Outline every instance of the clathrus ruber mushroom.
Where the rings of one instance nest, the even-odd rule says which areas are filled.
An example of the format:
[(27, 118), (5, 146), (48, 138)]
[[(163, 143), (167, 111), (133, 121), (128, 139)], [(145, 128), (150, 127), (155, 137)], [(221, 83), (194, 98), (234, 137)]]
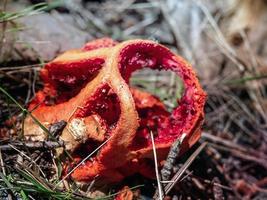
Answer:
[[(157, 154), (159, 162), (164, 160), (172, 143), (184, 134), (186, 135), (182, 147), (182, 153), (192, 146), (200, 138), (200, 131), (204, 116), (203, 109), (206, 95), (199, 83), (195, 73), (190, 65), (183, 59), (160, 44), (147, 40), (131, 40), (119, 43), (107, 38), (103, 38), (87, 43), (83, 48), (66, 52), (47, 64), (41, 71), (41, 76), (44, 82), (44, 88), (38, 92), (29, 107), (35, 117), (47, 127), (62, 120), (68, 122), (59, 139), (65, 142), (65, 149), (73, 154), (74, 160), (65, 164), (65, 168), (71, 168), (102, 143), (107, 141), (96, 154), (72, 172), (71, 178), (77, 181), (92, 181), (97, 175), (106, 181), (116, 182), (133, 173), (140, 173), (149, 177), (153, 176), (153, 152), (150, 132), (153, 131)], [(178, 106), (169, 112), (158, 98), (149, 93), (129, 86), (129, 80), (133, 72), (145, 68), (160, 70), (166, 70), (174, 72), (180, 77), (184, 85), (184, 91), (182, 97), (178, 100)], [(48, 136), (35, 123), (31, 117), (27, 117), (24, 124), (26, 137), (31, 140), (45, 140)], [(59, 155), (63, 150), (58, 150)]]

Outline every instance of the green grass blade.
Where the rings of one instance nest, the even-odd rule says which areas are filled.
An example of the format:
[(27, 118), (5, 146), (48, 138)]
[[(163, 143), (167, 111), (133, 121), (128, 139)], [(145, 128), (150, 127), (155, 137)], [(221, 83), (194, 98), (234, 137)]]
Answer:
[(12, 13), (2, 12), (0, 14), (0, 23), (1, 23), (17, 19), (18, 18), (20, 18), (24, 16), (29, 16), (40, 13), (40, 12), (45, 10), (46, 8), (47, 10), (48, 4), (46, 3), (41, 3), (31, 6), (28, 7), (20, 11)]
[(22, 112), (27, 114), (31, 116), (35, 123), (41, 127), (43, 131), (49, 135), (49, 136), (51, 135), (47, 128), (43, 125), (42, 125), (38, 119), (34, 117), (31, 113), (17, 102), (5, 89), (0, 86), (0, 91), (6, 95), (10, 100), (20, 108)]
[(28, 196), (27, 196), (23, 190), (20, 191), (21, 197), (22, 199), (25, 200), (29, 200)]
[(13, 187), (14, 188), (12, 184), (11, 183), (2, 172), (0, 172), (0, 176), (6, 185), (9, 190), (15, 195), (15, 191), (13, 191)]
[(243, 84), (249, 81), (251, 81), (265, 79), (267, 78), (267, 74), (261, 74), (263, 75), (258, 75), (247, 77), (243, 77), (239, 79), (235, 79), (223, 82), (224, 84), (229, 85)]
[(5, 11), (0, 11), (0, 23), (11, 21), (25, 16), (31, 16), (37, 14), (38, 14), (44, 11), (48, 11), (58, 7), (64, 5), (64, 1), (62, 0), (55, 0), (57, 1), (52, 1), (49, 3), (42, 2), (28, 7), (20, 11), (12, 13), (4, 12)]
[[(48, 135), (49, 135), (50, 138), (55, 141), (58, 142), (58, 141), (49, 131), (37, 118), (33, 116), (31, 112), (30, 112), (18, 103), (4, 88), (0, 86), (0, 91), (6, 95), (10, 100), (20, 108), (23, 113), (24, 116), (25, 113), (29, 115), (40, 128)], [(71, 155), (65, 150), (65, 149), (64, 147), (64, 151), (67, 156), (72, 159)]]

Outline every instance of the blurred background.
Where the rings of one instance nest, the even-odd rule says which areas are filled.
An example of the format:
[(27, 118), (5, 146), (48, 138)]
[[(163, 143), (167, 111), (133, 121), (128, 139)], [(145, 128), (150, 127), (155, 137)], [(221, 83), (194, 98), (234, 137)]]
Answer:
[[(202, 84), (208, 95), (205, 111), (206, 118), (201, 141), (185, 155), (177, 161), (177, 170), (183, 165), (201, 143), (209, 142), (199, 155), (194, 157), (192, 165), (188, 166), (169, 194), (169, 199), (267, 199), (267, 55), (267, 0), (261, 0), (142, 0), (59, 0), (55, 1), (27, 0), (0, 0), (0, 85), (14, 97), (21, 105), (26, 106), (38, 89), (43, 88), (38, 73), (44, 64), (66, 50), (82, 47), (86, 42), (95, 38), (110, 37), (118, 41), (136, 38), (148, 39), (156, 41), (168, 47), (188, 60), (194, 67)], [(131, 81), (133, 85), (145, 88), (161, 98), (170, 110), (175, 106), (175, 99), (181, 96), (182, 84), (172, 73), (162, 73), (145, 70), (135, 74)], [(0, 181), (0, 194), (2, 198), (25, 199), (23, 193), (11, 188), (21, 184), (30, 184), (27, 178), (17, 177), (18, 172), (13, 168), (20, 156), (21, 152), (10, 153), (2, 148), (0, 155), (3, 176)], [(13, 135), (21, 131), (23, 115), (18, 107), (1, 93), (0, 98), (0, 134), (6, 134)], [(141, 183), (145, 186), (135, 190), (137, 199), (151, 199), (156, 186), (155, 182), (138, 177), (127, 180), (122, 185), (134, 186)], [(41, 156), (42, 152), (36, 152), (31, 156), (44, 171), (50, 170), (51, 164), (41, 164), (48, 159)], [(30, 193), (33, 199), (40, 199), (41, 192), (36, 188)], [(41, 174), (39, 169), (35, 169), (36, 176), (45, 181), (49, 182), (45, 174)], [(72, 186), (70, 190), (85, 196), (80, 187)], [(108, 191), (116, 191), (111, 185)], [(5, 141), (1, 141), (0, 146), (6, 145)], [(52, 187), (47, 183), (48, 188)]]

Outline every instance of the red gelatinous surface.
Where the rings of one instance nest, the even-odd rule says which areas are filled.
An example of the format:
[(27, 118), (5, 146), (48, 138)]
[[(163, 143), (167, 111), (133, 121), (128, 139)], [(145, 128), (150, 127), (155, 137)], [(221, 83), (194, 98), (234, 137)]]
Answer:
[(81, 60), (74, 62), (54, 62), (48, 63), (45, 67), (41, 72), (41, 76), (45, 83), (47, 88), (51, 90), (57, 91), (57, 99), (56, 103), (60, 103), (66, 101), (80, 92), (81, 88), (83, 88), (87, 82), (91, 81), (97, 74), (102, 67), (105, 60), (98, 58), (94, 59), (87, 59)]
[(85, 117), (93, 114), (97, 114), (101, 116), (106, 122), (109, 126), (112, 125), (117, 122), (120, 114), (120, 110), (119, 101), (116, 94), (111, 90), (111, 88), (106, 85), (104, 85), (104, 86), (98, 89), (95, 93), (84, 105), (76, 114), (75, 116), (80, 117)]
[[(146, 120), (139, 114), (142, 120), (146, 122), (151, 120), (154, 117), (158, 118), (158, 123), (155, 130), (151, 129), (157, 133), (155, 139), (156, 142), (166, 143), (174, 141), (180, 135), (191, 131), (192, 125), (198, 117), (196, 114), (203, 105), (204, 99), (204, 93), (197, 88), (199, 87), (196, 83), (195, 77), (191, 70), (190, 71), (184, 62), (180, 63), (170, 51), (163, 47), (155, 44), (137, 44), (128, 45), (128, 46), (121, 50), (120, 57), (120, 70), (123, 77), (128, 81), (133, 71), (147, 67), (153, 69), (166, 70), (170, 70), (176, 73), (184, 81), (185, 89), (182, 99), (179, 100), (179, 106), (173, 110), (169, 117), (166, 119), (166, 113), (160, 114), (151, 113), (151, 117), (146, 117)], [(148, 140), (146, 145), (151, 145), (149, 134), (149, 130), (142, 129), (136, 134), (140, 135), (139, 139)]]
[[(43, 103), (46, 105), (51, 105), (54, 103), (59, 103), (64, 102), (68, 100), (72, 97), (78, 94), (81, 89), (82, 88), (97, 75), (99, 71), (102, 67), (105, 61), (103, 58), (92, 58), (88, 59), (80, 59), (82, 60), (67, 62), (69, 61), (57, 62), (58, 61), (51, 62), (45, 65), (45, 68), (41, 69), (40, 75), (45, 84), (45, 88), (37, 94), (35, 98), (30, 106), (32, 108)], [(103, 38), (86, 43), (82, 49), (84, 51), (89, 51), (102, 48), (116, 46), (117, 42), (109, 38)]]
[(139, 149), (139, 148), (148, 146), (150, 143), (150, 131), (157, 132), (158, 127), (160, 127), (162, 123), (164, 123), (168, 117), (170, 113), (167, 111), (163, 103), (156, 97), (146, 92), (141, 91), (136, 89), (131, 89), (132, 94), (135, 102), (136, 107), (140, 120), (139, 124), (140, 124), (132, 144), (130, 148), (133, 150)]
[[(44, 89), (38, 92), (35, 98), (30, 104), (30, 108), (38, 107), (33, 111), (33, 115), (42, 122), (54, 122), (58, 120), (67, 120), (70, 113), (72, 118), (82, 118), (96, 114), (105, 122), (108, 129), (106, 136), (112, 137), (92, 159), (79, 167), (70, 176), (77, 181), (90, 181), (97, 175), (109, 181), (120, 181), (123, 177), (138, 172), (150, 177), (154, 174), (147, 175), (152, 165), (150, 161), (153, 161), (152, 146), (150, 136), (150, 130), (154, 133), (159, 162), (164, 159), (172, 143), (184, 133), (186, 134), (184, 150), (193, 145), (199, 138), (201, 124), (204, 116), (203, 111), (205, 100), (205, 94), (199, 84), (195, 74), (189, 64), (181, 58), (157, 43), (145, 40), (135, 40), (119, 43), (110, 39), (104, 38), (87, 43), (81, 50), (68, 52), (45, 66), (42, 71), (42, 75), (45, 85)], [(146, 67), (159, 70), (169, 70), (174, 72), (182, 79), (185, 88), (182, 98), (178, 101), (178, 105), (172, 112), (168, 112), (162, 102), (156, 97), (146, 92), (131, 88), (127, 85), (132, 72)], [(80, 145), (79, 149), (90, 152), (99, 144), (91, 140)], [(75, 151), (76, 161), (81, 160), (82, 155)], [(25, 126), (32, 126), (32, 120), (26, 120)], [(129, 168), (128, 173), (124, 170), (125, 167)]]

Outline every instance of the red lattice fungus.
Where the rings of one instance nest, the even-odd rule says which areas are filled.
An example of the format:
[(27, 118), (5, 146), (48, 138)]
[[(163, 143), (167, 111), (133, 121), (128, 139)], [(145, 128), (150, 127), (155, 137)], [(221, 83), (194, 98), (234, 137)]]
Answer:
[[(206, 95), (202, 89), (191, 66), (185, 61), (160, 44), (146, 40), (131, 40), (120, 43), (107, 38), (96, 40), (88, 43), (80, 50), (67, 51), (46, 65), (41, 71), (41, 76), (45, 84), (44, 89), (38, 92), (28, 108), (33, 109), (32, 114), (42, 123), (47, 126), (64, 119), (68, 123), (60, 138), (65, 142), (65, 148), (71, 152), (75, 158), (70, 166), (74, 166), (85, 154), (87, 155), (103, 142), (107, 141), (96, 155), (75, 170), (70, 176), (77, 181), (89, 181), (98, 175), (107, 181), (116, 182), (131, 174), (138, 172), (149, 177), (153, 176), (151, 165), (153, 158), (150, 131), (155, 134), (155, 142), (159, 161), (164, 160), (172, 143), (184, 133), (186, 134), (182, 151), (186, 150), (200, 138), (200, 130), (204, 116), (203, 109)], [(178, 100), (178, 105), (172, 112), (168, 112), (162, 102), (156, 97), (148, 93), (134, 88), (130, 88), (128, 83), (133, 71), (147, 67), (152, 69), (173, 71), (181, 78), (184, 84), (184, 92), (182, 98)], [(25, 132), (28, 138), (35, 140), (43, 140), (47, 137), (29, 116), (25, 121)]]

